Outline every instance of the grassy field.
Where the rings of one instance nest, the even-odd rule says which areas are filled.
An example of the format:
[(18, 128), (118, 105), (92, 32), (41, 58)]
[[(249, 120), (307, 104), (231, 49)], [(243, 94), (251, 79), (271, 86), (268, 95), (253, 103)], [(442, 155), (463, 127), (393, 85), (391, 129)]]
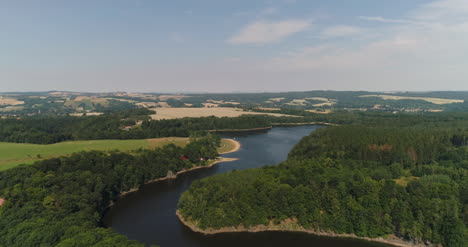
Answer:
[(284, 116), (293, 116), (291, 115), (273, 113), (246, 112), (241, 109), (236, 108), (222, 107), (215, 107), (211, 108), (152, 108), (152, 110), (156, 111), (157, 114), (151, 115), (152, 119), (158, 120), (165, 119), (172, 119), (188, 117), (206, 117), (210, 116), (223, 117), (237, 117), (243, 115), (261, 115)]
[[(81, 141), (64, 142), (60, 143), (46, 145), (15, 143), (8, 143), (0, 142), (0, 171), (14, 167), (20, 164), (31, 164), (39, 160), (67, 155), (77, 152), (94, 150), (105, 151), (118, 150), (126, 152), (142, 148), (145, 149), (151, 149), (172, 143), (180, 146), (184, 146), (189, 142), (188, 138), (172, 137), (168, 138), (164, 138), (137, 140), (103, 140)], [(235, 148), (235, 144), (232, 141), (223, 139), (219, 152), (221, 153), (229, 151)]]

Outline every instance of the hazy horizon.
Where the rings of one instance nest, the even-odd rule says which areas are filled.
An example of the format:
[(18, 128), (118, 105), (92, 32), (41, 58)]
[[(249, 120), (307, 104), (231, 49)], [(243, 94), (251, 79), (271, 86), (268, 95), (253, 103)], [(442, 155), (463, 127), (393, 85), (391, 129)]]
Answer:
[(179, 92), (175, 91), (166, 91), (168, 92), (160, 91), (97, 91), (82, 91), (60, 90), (46, 90), (42, 91), (6, 91), (4, 92), (0, 91), (0, 96), (1, 94), (30, 93), (38, 93), (61, 92), (69, 93), (98, 94), (104, 94), (121, 93), (119, 92), (128, 93), (155, 94), (248, 94), (271, 93), (292, 93), (313, 92), (317, 92), (321, 91), (328, 92), (366, 92), (388, 94), (418, 93), (425, 94), (423, 93), (440, 92), (468, 92), (468, 90), (428, 90), (430, 91), (420, 90), (408, 91), (402, 90), (392, 91), (378, 90), (374, 91), (366, 90), (315, 90), (293, 91), (237, 91), (215, 92), (197, 92), (183, 91)]
[(234, 1), (202, 0), (198, 1), (104, 0), (63, 1), (59, 0), (29, 1), (22, 0), (0, 2), (0, 21), (3, 31), (0, 37), (0, 92), (30, 92), (45, 91), (106, 92), (214, 93), (259, 92), (280, 92), (326, 90), (341, 91), (468, 91), (468, 45), (468, 2), (461, 0), (402, 0), (386, 1), (364, 0), (350, 1), (328, 0), (309, 1), (303, 0), (280, 0)]

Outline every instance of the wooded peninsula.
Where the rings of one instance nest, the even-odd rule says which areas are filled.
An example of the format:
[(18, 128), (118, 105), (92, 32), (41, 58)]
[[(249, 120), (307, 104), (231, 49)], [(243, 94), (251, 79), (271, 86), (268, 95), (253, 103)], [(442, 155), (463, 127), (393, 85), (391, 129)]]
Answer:
[(468, 242), (468, 154), (468, 132), (466, 120), (442, 118), (437, 119), (417, 116), (369, 124), (357, 124), (319, 129), (298, 143), (290, 153), (287, 161), (275, 166), (233, 172), (214, 176), (194, 182), (188, 191), (183, 194), (179, 202), (178, 214), (182, 221), (193, 230), (207, 234), (224, 232), (281, 230), (286, 231), (300, 231), (333, 236), (352, 236), (391, 243), (400, 246), (426, 245), (433, 246), (465, 246)]

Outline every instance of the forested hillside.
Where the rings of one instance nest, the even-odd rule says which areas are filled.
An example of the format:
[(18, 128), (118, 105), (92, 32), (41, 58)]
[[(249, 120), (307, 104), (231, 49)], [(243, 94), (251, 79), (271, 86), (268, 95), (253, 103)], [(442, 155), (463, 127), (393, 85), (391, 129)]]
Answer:
[(179, 201), (179, 211), (183, 218), (202, 231), (211, 231), (240, 225), (247, 229), (253, 229), (259, 225), (283, 225), (285, 230), (301, 229), (323, 232), (345, 233), (363, 237), (384, 237), (392, 235), (409, 242), (462, 247), (468, 244), (468, 133), (466, 127), (452, 127), (461, 124), (454, 121), (448, 123), (428, 124), (418, 120), (418, 124), (392, 127), (383, 123), (383, 127), (365, 125), (322, 128), (305, 138), (292, 150), (287, 161), (277, 166), (235, 172), (211, 177), (195, 182)]
[(101, 227), (101, 218), (112, 200), (116, 198), (122, 192), (137, 188), (149, 181), (166, 176), (170, 170), (173, 173), (199, 165), (205, 165), (207, 161), (200, 161), (200, 158), (212, 159), (218, 156), (216, 148), (219, 143), (219, 138), (212, 136), (195, 138), (184, 148), (179, 147), (172, 144), (155, 150), (142, 150), (132, 154), (118, 152), (106, 153), (97, 151), (77, 153), (68, 157), (63, 157), (42, 161), (29, 166), (24, 166), (0, 172), (0, 197), (5, 199), (5, 203), (0, 208), (0, 247), (26, 247), (49, 246), (65, 247), (114, 246), (145, 246), (116, 233), (112, 230)]
[(271, 126), (271, 122), (276, 117), (258, 116), (244, 116), (232, 118), (227, 117), (219, 118), (215, 117), (193, 118), (188, 118), (168, 120), (150, 121), (148, 114), (151, 112), (146, 109), (138, 109), (120, 112), (98, 116), (81, 117), (57, 116), (49, 116), (27, 117), (20, 119), (9, 118), (7, 119), (0, 119), (0, 142), (34, 143), (39, 144), (47, 144), (70, 140), (126, 139), (138, 139), (168, 137), (187, 137), (196, 132), (212, 130), (233, 129), (245, 129)]
[(329, 114), (321, 114), (311, 113), (303, 110), (285, 109), (278, 112), (302, 117), (281, 117), (262, 115), (245, 115), (238, 117), (212, 117), (188, 118), (165, 120), (151, 120), (149, 116), (153, 111), (143, 108), (121, 111), (96, 116), (89, 116), (79, 117), (46, 115), (29, 117), (0, 119), (0, 142), (48, 144), (65, 141), (80, 140), (115, 139), (141, 139), (178, 136), (176, 137), (187, 137), (198, 132), (205, 132), (211, 130), (246, 129), (268, 127), (274, 124), (309, 123), (329, 123), (341, 125), (358, 124), (381, 126), (404, 126), (419, 125), (428, 128), (436, 127), (441, 124), (449, 124), (453, 127), (462, 127), (468, 125), (468, 113), (435, 113), (413, 114), (370, 113), (362, 112), (358, 113), (342, 112), (337, 112)]

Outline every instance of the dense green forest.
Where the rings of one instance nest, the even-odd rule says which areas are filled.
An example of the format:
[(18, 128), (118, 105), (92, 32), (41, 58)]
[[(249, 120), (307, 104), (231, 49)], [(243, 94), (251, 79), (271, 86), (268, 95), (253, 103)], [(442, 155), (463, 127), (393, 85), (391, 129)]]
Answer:
[(266, 225), (270, 223), (279, 224), (285, 220), (297, 220), (297, 224), (307, 229), (353, 234), (358, 236), (383, 237), (392, 234), (407, 241), (437, 245), (462, 247), (468, 244), (468, 129), (465, 121), (435, 121), (436, 118), (413, 117), (399, 121), (382, 121), (378, 124), (329, 127), (317, 130), (297, 144), (290, 153), (288, 160), (276, 166), (232, 172), (207, 178), (193, 183), (188, 191), (183, 194), (179, 202), (179, 210), (183, 217), (196, 224), (200, 229), (226, 227)]
[(101, 218), (112, 200), (117, 198), (120, 193), (142, 186), (146, 182), (166, 176), (170, 170), (174, 173), (198, 165), (205, 165), (207, 161), (200, 161), (200, 158), (211, 159), (218, 157), (216, 149), (220, 142), (219, 137), (212, 135), (195, 138), (184, 148), (173, 145), (169, 145), (153, 150), (138, 150), (131, 154), (116, 151), (108, 153), (94, 151), (77, 153), (67, 157), (56, 158), (0, 172), (0, 197), (5, 198), (6, 202), (0, 209), (0, 247), (27, 247), (50, 246), (64, 247), (119, 246), (145, 246), (116, 233), (112, 230), (101, 227)]
[[(435, 126), (447, 122), (461, 126), (468, 123), (468, 113), (422, 113), (418, 114), (404, 113), (395, 114), (387, 113), (373, 113), (361, 112), (355, 113), (344, 111), (339, 111), (329, 114), (320, 114), (312, 113), (299, 109), (282, 109), (280, 113), (298, 116), (302, 117), (279, 117), (264, 115), (245, 115), (238, 117), (214, 117), (188, 118), (152, 121), (149, 115), (155, 112), (144, 108), (133, 109), (111, 112), (103, 115), (78, 117), (50, 115), (0, 119), (0, 142), (34, 143), (41, 144), (48, 144), (71, 140), (122, 139), (137, 139), (154, 138), (175, 136), (180, 137), (187, 137), (197, 132), (205, 132), (209, 130), (244, 129), (268, 127), (274, 124), (325, 122), (337, 124), (396, 125), (406, 126), (416, 124), (430, 126)], [(130, 129), (124, 128), (130, 125)]]
[[(275, 117), (259, 116), (243, 116), (232, 118), (225, 117), (221, 118), (214, 117), (196, 118), (190, 118), (167, 120), (152, 121), (148, 115), (152, 112), (144, 108), (139, 108), (125, 111), (121, 111), (98, 116), (77, 117), (61, 116), (44, 116), (26, 117), (19, 119), (14, 118), (0, 119), (0, 142), (7, 142), (47, 144), (70, 140), (124, 139), (137, 139), (154, 138), (175, 136), (180, 137), (187, 137), (196, 132), (211, 130), (234, 129), (244, 129), (270, 126)], [(131, 129), (125, 129), (126, 126), (131, 126)], [(294, 120), (296, 121), (301, 120), (301, 118)]]
[[(114, 111), (100, 116), (69, 117), (53, 115), (0, 119), (0, 142), (53, 143), (70, 140), (115, 139), (137, 139), (176, 136), (206, 136), (209, 130), (240, 129), (267, 127), (276, 124), (327, 122), (342, 125), (318, 130), (298, 143), (291, 152), (287, 161), (279, 165), (220, 175), (195, 182), (180, 200), (179, 208), (184, 216), (198, 222), (201, 228), (218, 228), (242, 224), (246, 226), (281, 222), (287, 219), (296, 219), (303, 228), (373, 237), (395, 235), (408, 241), (441, 244), (445, 246), (464, 246), (468, 241), (468, 122), (468, 114), (459, 112), (404, 114), (337, 111), (330, 114), (317, 114), (294, 108), (282, 109), (281, 113), (303, 117), (244, 116), (233, 118), (220, 118), (212, 117), (151, 121), (149, 116), (152, 112), (144, 108)], [(169, 171), (176, 172), (199, 163), (201, 157), (209, 159), (217, 156), (216, 149), (219, 139), (209, 135), (192, 142), (185, 149), (171, 145), (157, 150), (141, 150), (129, 154), (121, 153), (85, 152), (0, 172), (0, 197), (7, 199), (7, 203), (0, 209), (0, 246), (127, 246), (141, 246), (110, 230), (99, 227), (103, 212), (119, 193), (140, 186), (150, 180), (166, 176)]]

